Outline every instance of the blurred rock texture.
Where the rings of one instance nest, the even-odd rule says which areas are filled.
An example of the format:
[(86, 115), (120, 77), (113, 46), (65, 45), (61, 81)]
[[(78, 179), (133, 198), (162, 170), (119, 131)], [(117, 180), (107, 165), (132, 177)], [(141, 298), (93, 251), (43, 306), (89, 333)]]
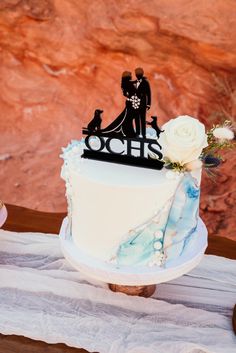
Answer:
[[(178, 115), (187, 114), (197, 117), (209, 126), (227, 117), (233, 119), (236, 113), (236, 0), (141, 0), (0, 0), (0, 197), (6, 202), (47, 211), (62, 211), (66, 209), (64, 184), (59, 177), (62, 160), (58, 158), (61, 146), (65, 146), (70, 139), (81, 137), (81, 127), (91, 119), (95, 108), (103, 108), (104, 124), (113, 120), (123, 108), (124, 102), (120, 88), (120, 78), (122, 71), (142, 66), (151, 83), (153, 92), (153, 103), (149, 114), (158, 114), (161, 123)], [(236, 211), (235, 152), (225, 154), (226, 162), (219, 172), (217, 184), (203, 176), (201, 212), (211, 234), (222, 235), (236, 239)]]

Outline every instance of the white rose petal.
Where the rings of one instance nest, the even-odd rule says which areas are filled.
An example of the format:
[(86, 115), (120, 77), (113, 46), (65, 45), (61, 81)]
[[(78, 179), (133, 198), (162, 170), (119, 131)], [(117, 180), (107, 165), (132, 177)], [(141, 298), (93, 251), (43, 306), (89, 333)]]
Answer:
[(215, 128), (213, 131), (213, 133), (214, 137), (215, 137), (222, 140), (232, 140), (234, 138), (234, 134), (232, 130), (230, 128), (226, 127), (218, 127), (220, 128)]
[(189, 116), (180, 116), (175, 119), (172, 119), (162, 126), (162, 130), (165, 131), (160, 135), (159, 142), (162, 147), (162, 151), (163, 155), (169, 159), (173, 163), (179, 163), (182, 165), (195, 160), (199, 158), (203, 148), (207, 147), (207, 136), (205, 132), (205, 126), (196, 119)]

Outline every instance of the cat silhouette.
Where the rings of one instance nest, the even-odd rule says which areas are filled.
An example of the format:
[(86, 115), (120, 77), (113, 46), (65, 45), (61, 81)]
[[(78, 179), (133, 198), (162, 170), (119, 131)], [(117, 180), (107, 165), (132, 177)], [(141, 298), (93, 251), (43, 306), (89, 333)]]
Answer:
[(147, 122), (147, 125), (149, 125), (156, 131), (157, 137), (158, 139), (160, 135), (160, 133), (164, 132), (164, 130), (162, 130), (158, 127), (157, 122), (157, 116), (151, 116), (152, 121), (151, 122)]

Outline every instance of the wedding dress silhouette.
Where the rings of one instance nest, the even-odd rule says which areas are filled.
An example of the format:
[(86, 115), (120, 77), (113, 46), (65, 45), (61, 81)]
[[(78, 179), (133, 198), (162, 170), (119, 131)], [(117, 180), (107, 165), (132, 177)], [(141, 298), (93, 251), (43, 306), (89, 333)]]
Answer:
[(127, 98), (124, 110), (123, 110), (115, 120), (105, 128), (100, 130), (101, 135), (102, 134), (110, 135), (114, 137), (117, 136), (123, 137), (135, 137), (135, 131), (133, 126), (133, 122), (135, 117), (135, 111), (134, 104), (131, 97), (134, 97), (136, 89), (134, 85), (132, 80), (132, 76), (130, 72), (125, 71), (122, 75), (121, 86), (122, 92), (123, 90), (123, 95)]

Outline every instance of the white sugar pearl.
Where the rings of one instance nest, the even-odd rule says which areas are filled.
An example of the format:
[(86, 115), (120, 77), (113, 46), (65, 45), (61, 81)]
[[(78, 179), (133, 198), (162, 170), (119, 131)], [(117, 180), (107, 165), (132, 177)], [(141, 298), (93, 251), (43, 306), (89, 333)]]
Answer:
[(156, 241), (153, 246), (154, 246), (154, 249), (159, 250), (162, 248), (162, 243), (160, 241)]
[(156, 239), (161, 239), (163, 236), (163, 232), (160, 230), (159, 230), (155, 232), (154, 235)]

